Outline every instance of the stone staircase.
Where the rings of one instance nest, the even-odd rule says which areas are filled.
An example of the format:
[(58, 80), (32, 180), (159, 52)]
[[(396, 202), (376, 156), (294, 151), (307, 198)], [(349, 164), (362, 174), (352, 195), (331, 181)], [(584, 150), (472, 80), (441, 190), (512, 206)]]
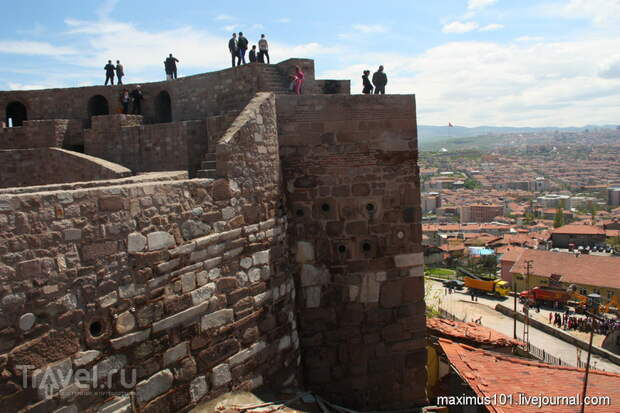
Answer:
[(216, 153), (205, 153), (205, 159), (201, 163), (201, 167), (196, 173), (196, 178), (209, 178), (214, 179), (217, 177), (216, 172)]
[(262, 79), (261, 89), (264, 91), (271, 91), (278, 94), (287, 94), (291, 93), (288, 88), (290, 82), (286, 76), (274, 65), (264, 65), (261, 75)]

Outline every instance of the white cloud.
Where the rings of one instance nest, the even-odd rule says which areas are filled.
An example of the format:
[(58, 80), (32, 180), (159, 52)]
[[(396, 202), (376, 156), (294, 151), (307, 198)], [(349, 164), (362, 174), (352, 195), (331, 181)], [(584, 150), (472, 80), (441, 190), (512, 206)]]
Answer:
[(496, 3), (497, 0), (468, 0), (468, 3), (467, 8), (470, 10), (477, 10), (485, 8), (495, 3)]
[(224, 21), (233, 20), (233, 17), (225, 14), (220, 14), (215, 17), (215, 20), (220, 21)]
[(620, 79), (620, 55), (616, 55), (611, 57), (602, 63), (600, 67), (599, 74), (601, 77), (611, 79)]
[(479, 31), (493, 31), (498, 30), (504, 28), (504, 26), (505, 25), (493, 23), (495, 24), (489, 24), (480, 28)]
[(442, 30), (445, 33), (464, 33), (469, 32), (475, 30), (479, 27), (478, 23), (474, 22), (466, 22), (454, 21), (443, 25)]
[(77, 53), (77, 51), (69, 47), (55, 46), (46, 42), (24, 41), (0, 41), (0, 53), (27, 55), (63, 56), (66, 55), (73, 55)]
[(232, 24), (230, 25), (224, 26), (222, 29), (229, 32), (234, 31), (241, 26), (238, 24)]
[(26, 84), (14, 82), (9, 82), (8, 85), (9, 90), (35, 90), (44, 89), (52, 87), (54, 87), (54, 85), (37, 84)]
[(279, 22), (277, 23), (290, 23), (291, 21), (291, 19), (287, 17), (283, 17), (285, 18), (281, 18), (275, 21)]
[(99, 7), (96, 12), (100, 19), (107, 19), (116, 6), (119, 2), (119, 0), (105, 0)]
[(587, 18), (591, 20), (596, 24), (601, 24), (616, 23), (620, 21), (620, 0), (571, 0), (566, 3), (557, 3), (546, 5), (545, 9), (549, 14), (569, 18)]
[(359, 24), (355, 24), (357, 25), (353, 25), (353, 29), (359, 32), (366, 33), (383, 33), (387, 31), (387, 27), (384, 26), (379, 24), (371, 25)]
[(42, 35), (46, 30), (45, 26), (37, 22), (38, 23), (35, 23), (34, 27), (30, 29), (17, 30), (17, 33), (22, 35), (37, 36)]
[(515, 40), (519, 42), (531, 42), (540, 41), (544, 40), (544, 37), (538, 36), (522, 36), (515, 39)]

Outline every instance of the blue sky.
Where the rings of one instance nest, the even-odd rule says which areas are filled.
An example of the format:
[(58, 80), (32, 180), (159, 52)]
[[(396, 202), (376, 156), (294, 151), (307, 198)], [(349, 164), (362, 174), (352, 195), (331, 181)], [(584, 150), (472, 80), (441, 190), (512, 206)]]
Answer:
[(243, 31), (253, 44), (265, 32), (269, 40), (272, 62), (294, 57), (315, 58), (318, 77), (351, 79), (353, 94), (361, 91), (361, 71), (383, 64), (389, 79), (387, 93), (416, 93), (419, 124), (444, 125), (449, 121), (462, 126), (494, 125), (501, 126), (574, 126), (617, 123), (620, 104), (620, 0), (445, 0), (433, 2), (425, 0), (385, 0), (377, 2), (325, 1), (207, 1), (85, 0), (80, 1), (24, 0), (13, 4), (0, 29), (0, 89), (29, 89), (91, 85), (103, 83), (105, 61), (120, 59), (125, 67), (126, 83), (163, 80), (163, 58), (171, 51), (180, 60), (179, 76), (227, 68), (229, 64), (227, 41), (233, 31)]

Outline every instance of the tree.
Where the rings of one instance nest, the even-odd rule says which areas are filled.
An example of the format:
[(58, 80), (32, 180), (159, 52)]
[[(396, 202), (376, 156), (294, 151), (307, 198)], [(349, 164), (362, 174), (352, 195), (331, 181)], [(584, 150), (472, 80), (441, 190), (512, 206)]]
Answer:
[(564, 226), (565, 222), (564, 221), (564, 201), (562, 200), (559, 207), (558, 208), (555, 215), (553, 224), (555, 229), (559, 227)]
[(479, 182), (472, 178), (467, 178), (464, 182), (464, 187), (468, 189), (475, 189), (480, 187), (481, 186), (480, 182)]

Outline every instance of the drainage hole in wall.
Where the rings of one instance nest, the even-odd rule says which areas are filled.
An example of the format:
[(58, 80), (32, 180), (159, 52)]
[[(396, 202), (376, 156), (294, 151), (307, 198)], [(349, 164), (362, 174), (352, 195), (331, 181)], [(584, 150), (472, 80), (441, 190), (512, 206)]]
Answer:
[(325, 203), (321, 205), (321, 210), (324, 212), (328, 212), (330, 209), (330, 205), (326, 203)]
[(338, 252), (341, 253), (345, 253), (347, 249), (345, 245), (339, 245), (338, 248)]
[(362, 245), (362, 250), (365, 252), (367, 252), (371, 250), (371, 244), (368, 242), (364, 242)]
[(90, 324), (89, 329), (91, 336), (95, 338), (101, 336), (103, 333), (103, 326), (101, 322), (99, 321), (95, 321)]
[(296, 210), (296, 216), (301, 217), (305, 216), (304, 215), (304, 212), (302, 208)]
[(374, 212), (376, 208), (374, 204), (370, 203), (369, 202), (366, 206), (367, 211), (370, 212)]

